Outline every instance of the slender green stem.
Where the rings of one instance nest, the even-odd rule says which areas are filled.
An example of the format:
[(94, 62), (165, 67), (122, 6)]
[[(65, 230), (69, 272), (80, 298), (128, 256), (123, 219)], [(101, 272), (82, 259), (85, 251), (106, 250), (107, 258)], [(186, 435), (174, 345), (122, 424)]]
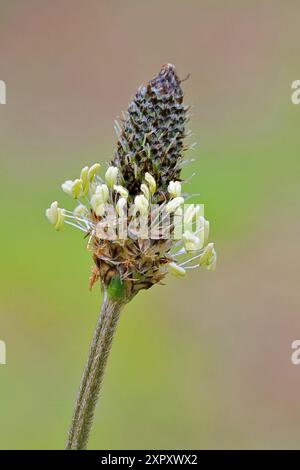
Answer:
[(66, 449), (71, 450), (75, 450), (86, 449), (97, 401), (100, 393), (102, 381), (114, 334), (115, 333), (123, 303), (109, 298), (105, 291), (103, 303), (90, 349), (89, 355), (81, 381), (67, 442)]

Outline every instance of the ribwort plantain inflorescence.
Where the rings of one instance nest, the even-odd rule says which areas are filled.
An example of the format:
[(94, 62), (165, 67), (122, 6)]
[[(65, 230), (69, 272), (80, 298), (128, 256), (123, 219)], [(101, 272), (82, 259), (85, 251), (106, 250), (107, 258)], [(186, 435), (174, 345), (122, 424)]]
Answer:
[[(189, 148), (184, 145), (188, 107), (184, 106), (181, 84), (173, 65), (168, 64), (163, 66), (159, 74), (146, 85), (140, 88), (131, 103), (121, 123), (116, 122), (116, 129), (118, 140), (114, 157), (103, 178), (99, 174), (100, 164), (84, 167), (76, 180), (68, 180), (62, 184), (63, 191), (75, 199), (79, 203), (72, 212), (59, 208), (55, 201), (46, 212), (47, 217), (57, 230), (61, 229), (64, 223), (76, 226), (88, 236), (88, 246), (92, 252), (95, 264), (90, 281), (91, 286), (100, 278), (103, 287), (108, 288), (112, 279), (118, 279), (122, 285), (125, 299), (130, 300), (139, 290), (148, 288), (157, 283), (161, 282), (168, 272), (181, 277), (186, 274), (186, 270), (201, 265), (205, 266), (210, 270), (214, 269), (216, 262), (216, 255), (213, 244), (208, 242), (209, 223), (204, 218), (199, 206), (183, 204), (187, 195), (182, 190), (181, 170), (183, 161), (183, 152)], [(126, 224), (126, 237), (122, 230)], [(195, 266), (189, 264), (196, 260)], [(180, 257), (185, 257), (180, 263)]]

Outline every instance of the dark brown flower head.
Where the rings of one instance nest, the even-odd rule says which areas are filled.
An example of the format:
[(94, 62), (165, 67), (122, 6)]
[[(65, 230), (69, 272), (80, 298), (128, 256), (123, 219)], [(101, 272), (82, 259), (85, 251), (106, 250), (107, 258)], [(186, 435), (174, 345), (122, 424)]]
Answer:
[(167, 64), (161, 70), (147, 85), (140, 88), (131, 103), (121, 126), (117, 122), (118, 141), (115, 155), (103, 178), (98, 175), (100, 164), (95, 164), (91, 167), (85, 166), (81, 171), (79, 179), (65, 181), (62, 186), (63, 191), (79, 202), (73, 212), (60, 208), (55, 200), (46, 212), (46, 216), (58, 231), (66, 224), (78, 227), (88, 238), (88, 248), (92, 251), (95, 264), (90, 281), (91, 287), (99, 278), (103, 287), (112, 298), (121, 298), (127, 302), (141, 290), (162, 282), (169, 271), (178, 277), (185, 277), (187, 269), (193, 269), (200, 265), (213, 270), (217, 261), (213, 243), (208, 243), (209, 224), (202, 215), (200, 208), (193, 205), (183, 209), (186, 194), (182, 192), (180, 175), (184, 149), (185, 126), (187, 119), (187, 109), (183, 104), (183, 95), (180, 81), (173, 65)]
[(147, 85), (140, 88), (129, 106), (125, 119), (122, 124), (121, 130), (114, 158), (111, 164), (119, 168), (131, 198), (140, 193), (140, 186), (144, 181), (144, 176), (147, 171), (154, 177), (157, 183), (157, 201), (163, 200), (167, 192), (167, 186), (170, 181), (180, 179), (180, 164), (182, 159), (183, 141), (185, 134), (186, 113), (187, 109), (183, 104), (183, 94), (180, 81), (173, 65), (169, 64), (163, 66), (159, 74), (150, 81)]

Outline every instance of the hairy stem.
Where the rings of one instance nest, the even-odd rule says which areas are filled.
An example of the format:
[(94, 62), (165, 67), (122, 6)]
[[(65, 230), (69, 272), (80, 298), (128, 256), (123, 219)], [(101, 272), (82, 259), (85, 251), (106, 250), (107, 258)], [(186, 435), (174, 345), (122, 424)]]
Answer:
[(91, 428), (96, 405), (100, 392), (103, 377), (113, 338), (118, 322), (123, 303), (109, 298), (105, 291), (103, 303), (90, 349), (89, 355), (81, 381), (71, 425), (69, 432), (66, 450), (78, 450), (86, 449)]

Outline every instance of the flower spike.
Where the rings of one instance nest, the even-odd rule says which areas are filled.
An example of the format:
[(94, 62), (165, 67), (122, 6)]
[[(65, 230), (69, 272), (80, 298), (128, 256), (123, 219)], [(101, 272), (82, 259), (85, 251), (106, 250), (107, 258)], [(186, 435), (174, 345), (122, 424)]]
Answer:
[[(126, 299), (130, 299), (140, 291), (161, 282), (169, 271), (179, 277), (185, 277), (187, 270), (199, 265), (213, 271), (216, 264), (216, 254), (213, 243), (209, 243), (209, 222), (204, 219), (203, 211), (200, 205), (184, 205), (186, 196), (182, 192), (181, 177), (187, 108), (183, 103), (183, 94), (180, 81), (173, 65), (167, 63), (156, 76), (138, 90), (130, 105), (122, 123), (116, 123), (118, 139), (116, 151), (112, 160), (103, 177), (96, 176), (100, 169), (100, 163), (82, 167), (79, 179), (65, 181), (62, 186), (63, 191), (79, 202), (73, 212), (60, 209), (55, 201), (45, 214), (58, 231), (64, 223), (76, 227), (87, 235), (88, 247), (93, 253), (97, 275), (95, 279), (100, 279), (103, 288), (107, 290), (112, 279), (122, 280)], [(194, 259), (199, 264), (193, 265)], [(141, 229), (145, 230), (146, 236)]]

